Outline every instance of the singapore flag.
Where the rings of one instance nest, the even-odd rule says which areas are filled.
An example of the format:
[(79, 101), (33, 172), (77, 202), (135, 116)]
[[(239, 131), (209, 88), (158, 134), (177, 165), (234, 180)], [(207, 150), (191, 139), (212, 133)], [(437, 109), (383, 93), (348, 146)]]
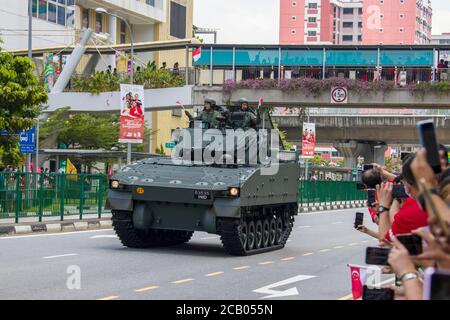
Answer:
[(193, 53), (193, 58), (194, 62), (197, 62), (201, 57), (202, 52), (202, 48), (200, 47), (196, 49)]
[(354, 265), (348, 265), (351, 272), (351, 276), (352, 292), (354, 300), (360, 299), (363, 295), (363, 286), (368, 285), (366, 286), (375, 287), (377, 283), (379, 283), (381, 276), (381, 270), (376, 267), (370, 267)]

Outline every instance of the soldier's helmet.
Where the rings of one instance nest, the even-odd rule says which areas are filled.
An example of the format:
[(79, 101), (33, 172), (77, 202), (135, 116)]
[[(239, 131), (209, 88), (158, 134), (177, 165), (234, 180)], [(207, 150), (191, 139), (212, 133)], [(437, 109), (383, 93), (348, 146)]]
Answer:
[(204, 102), (205, 104), (208, 103), (214, 108), (216, 105), (216, 101), (214, 99), (210, 98), (205, 98)]
[(241, 106), (245, 103), (248, 105), (249, 103), (247, 99), (245, 98), (240, 98), (238, 101), (238, 105)]

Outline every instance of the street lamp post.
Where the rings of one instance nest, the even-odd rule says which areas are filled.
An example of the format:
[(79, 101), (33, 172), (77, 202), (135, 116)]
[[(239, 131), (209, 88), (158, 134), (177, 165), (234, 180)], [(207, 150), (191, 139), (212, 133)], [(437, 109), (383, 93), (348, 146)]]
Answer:
[[(131, 54), (131, 63), (130, 82), (132, 84), (134, 84), (134, 44), (132, 30), (131, 26), (125, 18), (109, 12), (106, 9), (102, 8), (96, 8), (95, 12), (106, 14), (114, 17), (124, 22), (126, 25), (128, 29), (130, 34)], [(127, 143), (127, 164), (131, 164), (131, 143)]]

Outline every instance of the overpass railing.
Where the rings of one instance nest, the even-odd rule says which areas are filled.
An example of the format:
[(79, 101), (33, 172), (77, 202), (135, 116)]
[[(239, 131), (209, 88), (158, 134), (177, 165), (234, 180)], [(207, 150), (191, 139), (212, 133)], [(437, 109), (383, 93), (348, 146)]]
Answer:
[(414, 117), (431, 116), (450, 116), (450, 109), (397, 109), (375, 108), (326, 108), (328, 107), (320, 108), (309, 108), (305, 111), (300, 108), (294, 108), (274, 107), (271, 115), (276, 116), (297, 117), (302, 115), (307, 116), (356, 116), (360, 117), (369, 116), (390, 116), (395, 117), (410, 116)]

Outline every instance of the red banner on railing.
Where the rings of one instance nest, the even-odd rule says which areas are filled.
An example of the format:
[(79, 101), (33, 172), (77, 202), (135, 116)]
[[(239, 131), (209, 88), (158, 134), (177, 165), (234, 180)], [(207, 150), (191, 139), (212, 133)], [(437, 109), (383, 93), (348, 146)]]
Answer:
[(315, 124), (313, 123), (304, 123), (303, 126), (302, 147), (302, 157), (305, 158), (313, 158), (314, 156), (315, 147), (316, 143), (316, 137)]

